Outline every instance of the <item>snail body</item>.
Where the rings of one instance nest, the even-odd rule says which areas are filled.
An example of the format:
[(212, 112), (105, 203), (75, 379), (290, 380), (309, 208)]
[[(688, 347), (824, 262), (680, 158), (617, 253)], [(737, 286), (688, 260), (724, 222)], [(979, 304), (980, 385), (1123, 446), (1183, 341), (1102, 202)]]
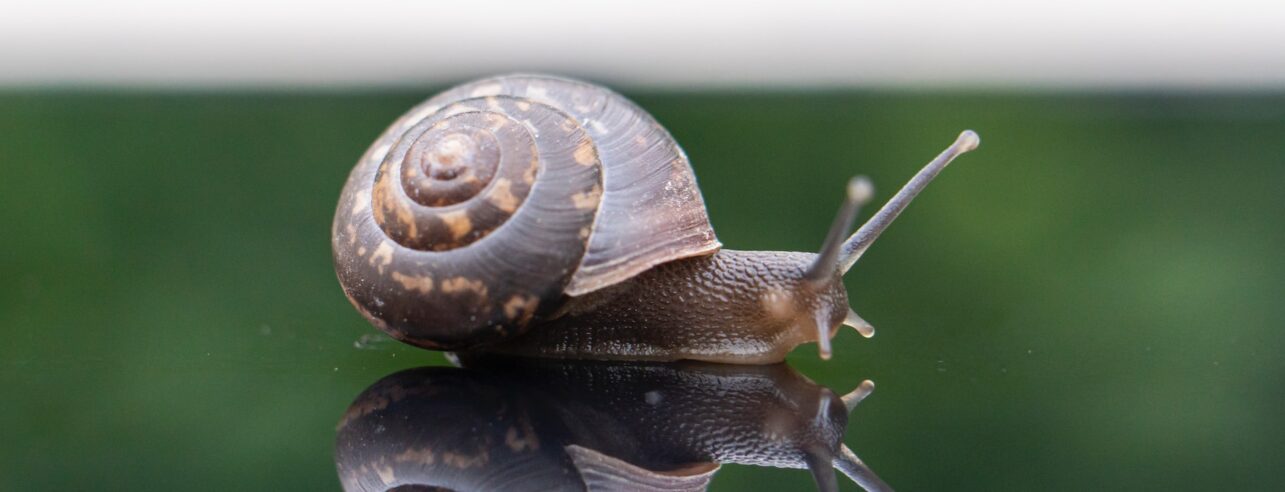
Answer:
[[(723, 250), (713, 254), (665, 263), (644, 272), (626, 282), (570, 301), (557, 317), (517, 337), (486, 347), (488, 351), (527, 356), (578, 358), (590, 353), (594, 359), (640, 360), (702, 360), (729, 363), (770, 363), (782, 361), (788, 352), (799, 344), (818, 341), (817, 329), (797, 326), (801, 323), (818, 323), (832, 337), (848, 316), (848, 298), (840, 277), (833, 276), (821, 287), (808, 285), (805, 269), (816, 261), (816, 253)], [(800, 320), (800, 313), (809, 313), (816, 318)]]
[(592, 84), (542, 75), (511, 75), (480, 80), (452, 88), (411, 109), (378, 138), (351, 172), (339, 202), (332, 231), (335, 268), (347, 298), (372, 324), (399, 340), (429, 349), (463, 351), (478, 350), (573, 358), (672, 360), (685, 359), (751, 363), (775, 363), (798, 344), (817, 341), (828, 357), (828, 341), (843, 323), (870, 334), (872, 329), (850, 310), (841, 277), (893, 218), (955, 156), (977, 146), (976, 135), (969, 131), (921, 172), (870, 221), (845, 242), (846, 231), (871, 189), (864, 180), (850, 181), (847, 200), (820, 254), (723, 250), (712, 229), (691, 166), (681, 148), (651, 116), (620, 95)]

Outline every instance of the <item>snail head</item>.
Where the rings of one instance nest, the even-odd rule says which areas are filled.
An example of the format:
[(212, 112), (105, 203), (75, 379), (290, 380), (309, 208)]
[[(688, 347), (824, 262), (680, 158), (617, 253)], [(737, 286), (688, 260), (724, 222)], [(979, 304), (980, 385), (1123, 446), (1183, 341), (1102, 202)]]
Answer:
[(867, 177), (859, 176), (849, 179), (846, 190), (846, 196), (819, 252), (799, 283), (800, 288), (809, 302), (795, 304), (794, 319), (814, 330), (821, 359), (828, 359), (831, 354), (830, 338), (834, 336), (841, 325), (851, 326), (867, 339), (875, 334), (874, 328), (849, 307), (843, 277), (878, 237), (923, 189), (955, 158), (979, 147), (980, 137), (972, 130), (964, 130), (952, 144), (926, 165), (853, 234), (845, 239), (859, 212), (860, 207), (869, 201), (875, 191)]

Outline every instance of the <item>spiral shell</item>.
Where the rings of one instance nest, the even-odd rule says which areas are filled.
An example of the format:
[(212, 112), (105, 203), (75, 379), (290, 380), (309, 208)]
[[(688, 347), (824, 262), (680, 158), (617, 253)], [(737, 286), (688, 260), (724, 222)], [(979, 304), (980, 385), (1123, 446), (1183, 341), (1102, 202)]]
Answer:
[(539, 75), (518, 75), (487, 79), (461, 85), (435, 96), (402, 116), (370, 147), (350, 175), (340, 199), (332, 231), (336, 272), (349, 299), (372, 323), (401, 340), (433, 349), (457, 349), (489, 342), (520, 332), (569, 296), (582, 295), (623, 281), (662, 262), (714, 252), (719, 248), (687, 158), (665, 130), (643, 111), (618, 94), (587, 83)]

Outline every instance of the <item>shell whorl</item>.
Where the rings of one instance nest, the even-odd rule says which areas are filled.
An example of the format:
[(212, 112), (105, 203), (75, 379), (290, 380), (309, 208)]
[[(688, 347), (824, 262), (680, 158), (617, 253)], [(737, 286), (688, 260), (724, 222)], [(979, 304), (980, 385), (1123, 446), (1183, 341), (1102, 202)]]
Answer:
[(377, 139), (351, 173), (342, 193), (333, 228), (335, 269), (349, 299), (373, 324), (403, 341), (430, 348), (449, 350), (484, 344), (521, 332), (536, 318), (559, 305), (564, 298), (623, 281), (661, 262), (715, 251), (718, 247), (687, 159), (665, 131), (650, 116), (619, 95), (591, 84), (544, 76), (508, 76), (477, 81), (452, 88), (411, 109)]
[[(529, 128), (505, 111), (517, 111), (520, 103), (527, 109), (517, 116), (566, 125), (567, 118), (550, 116), (547, 108), (534, 108), (523, 102), (492, 97), (482, 102), (486, 110), (475, 109), (476, 101), (465, 101), (451, 106), (410, 128), (384, 158), (372, 188), (372, 211), (376, 222), (387, 235), (402, 246), (417, 250), (447, 251), (466, 246), (488, 235), (512, 217), (526, 200), (537, 177), (541, 158), (533, 133), (539, 128)], [(575, 156), (585, 165), (596, 165), (592, 144), (580, 136)]]
[(648, 113), (621, 95), (600, 86), (565, 78), (534, 74), (516, 74), (485, 79), (461, 85), (441, 93), (409, 112), (405, 119), (412, 121), (454, 101), (471, 97), (508, 96), (551, 106), (575, 118), (593, 140), (603, 165), (604, 194), (588, 249), (566, 289), (567, 295), (578, 296), (627, 280), (656, 265), (677, 259), (713, 253), (721, 247), (709, 222), (703, 199), (687, 156), (669, 133)]

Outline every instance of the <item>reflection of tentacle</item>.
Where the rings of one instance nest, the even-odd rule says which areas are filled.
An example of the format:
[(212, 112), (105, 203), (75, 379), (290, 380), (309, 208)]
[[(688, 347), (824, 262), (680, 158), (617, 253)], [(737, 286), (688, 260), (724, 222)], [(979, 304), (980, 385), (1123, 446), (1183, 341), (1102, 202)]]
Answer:
[(853, 411), (857, 405), (872, 393), (875, 387), (874, 383), (869, 380), (864, 380), (857, 388), (842, 397), (842, 401), (849, 412)]
[(846, 445), (842, 445), (840, 454), (835, 460), (836, 467), (843, 473), (868, 492), (880, 492), (884, 491), (891, 492), (893, 489), (866, 466), (864, 462)]
[(805, 459), (808, 467), (817, 485), (818, 489), (822, 492), (838, 492), (838, 485), (834, 471), (834, 465), (832, 455), (829, 449), (821, 448), (819, 449), (805, 450)]

